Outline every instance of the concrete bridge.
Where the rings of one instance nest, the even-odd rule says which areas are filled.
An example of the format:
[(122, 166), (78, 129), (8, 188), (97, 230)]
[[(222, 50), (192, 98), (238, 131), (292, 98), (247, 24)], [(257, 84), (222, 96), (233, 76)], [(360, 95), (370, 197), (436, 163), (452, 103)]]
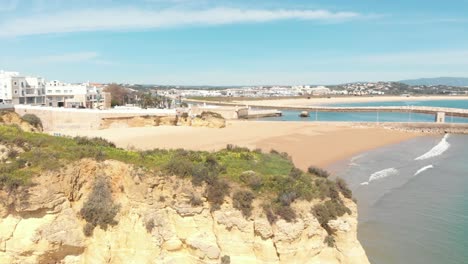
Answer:
[[(299, 106), (295, 107), (275, 107), (281, 109), (310, 111), (331, 112), (392, 112), (409, 113), (407, 112), (415, 113), (432, 114), (443, 113), (447, 116), (468, 117), (468, 109), (452, 108), (437, 107), (415, 106), (389, 106), (367, 107), (342, 107), (320, 106)], [(251, 107), (257, 107), (256, 105)]]

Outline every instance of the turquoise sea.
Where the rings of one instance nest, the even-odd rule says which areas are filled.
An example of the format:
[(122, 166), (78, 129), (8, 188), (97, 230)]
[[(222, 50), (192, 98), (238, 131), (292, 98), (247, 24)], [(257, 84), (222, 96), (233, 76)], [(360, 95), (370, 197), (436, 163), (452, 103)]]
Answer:
[[(413, 113), (409, 111), (404, 113), (370, 112), (345, 112), (311, 112), (309, 118), (303, 118), (299, 117), (300, 111), (283, 110), (283, 116), (279, 117), (263, 118), (258, 120), (285, 121), (325, 121), (329, 122), (338, 121), (373, 122), (434, 122), (434, 115)], [(468, 109), (468, 100), (436, 100), (432, 101), (418, 101), (396, 102), (381, 102), (363, 103), (341, 104), (334, 104), (329, 106), (405, 106), (409, 105), (418, 106), (433, 106)], [(468, 118), (452, 117), (446, 117), (446, 123), (468, 123)]]

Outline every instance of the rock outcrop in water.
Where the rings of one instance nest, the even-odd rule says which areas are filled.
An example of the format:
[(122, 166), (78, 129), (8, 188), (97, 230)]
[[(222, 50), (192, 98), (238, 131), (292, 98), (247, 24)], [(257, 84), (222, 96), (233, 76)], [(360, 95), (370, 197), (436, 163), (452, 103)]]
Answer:
[[(20, 188), (12, 192), (0, 189), (0, 263), (220, 263), (222, 259), (233, 263), (368, 263), (367, 257), (356, 237), (357, 222), (356, 205), (348, 199), (343, 199), (352, 212), (328, 223), (335, 231), (335, 247), (328, 247), (324, 241), (327, 234), (310, 211), (311, 203), (299, 200), (292, 205), (298, 213), (296, 221), (289, 223), (281, 219), (271, 225), (260, 209), (260, 201), (255, 201), (255, 208), (250, 218), (245, 219), (240, 211), (233, 208), (231, 199), (227, 197), (220, 210), (212, 212), (203, 194), (202, 187), (194, 187), (188, 179), (155, 175), (121, 162), (111, 160), (99, 162), (88, 159), (84, 159), (56, 172), (47, 172), (34, 178), (33, 185), (26, 189)], [(121, 206), (117, 216), (118, 224), (105, 229), (95, 228), (93, 236), (87, 237), (83, 234), (84, 221), (79, 212), (88, 196), (97, 177), (104, 177), (110, 184), (113, 200)], [(201, 202), (193, 206), (190, 201), (194, 194), (200, 194)]]

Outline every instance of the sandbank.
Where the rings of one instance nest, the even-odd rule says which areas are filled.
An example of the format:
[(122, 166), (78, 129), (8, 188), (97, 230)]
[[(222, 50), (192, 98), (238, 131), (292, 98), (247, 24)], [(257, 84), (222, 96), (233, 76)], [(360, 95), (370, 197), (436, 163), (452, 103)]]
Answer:
[(321, 105), (331, 104), (354, 103), (379, 102), (404, 102), (419, 101), (442, 100), (468, 100), (468, 96), (396, 96), (346, 96), (344, 97), (332, 97), (328, 98), (320, 97), (311, 97), (310, 99), (304, 98), (290, 99), (276, 99), (256, 100), (234, 101), (230, 103), (242, 105), (257, 106), (286, 107), (316, 106)]

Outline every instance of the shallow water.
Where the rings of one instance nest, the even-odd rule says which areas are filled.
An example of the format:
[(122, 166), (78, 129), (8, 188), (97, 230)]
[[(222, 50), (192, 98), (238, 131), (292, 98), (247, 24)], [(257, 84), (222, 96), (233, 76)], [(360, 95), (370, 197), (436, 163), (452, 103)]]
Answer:
[(358, 237), (370, 259), (371, 263), (381, 264), (400, 263), (450, 264), (468, 263), (468, 172), (468, 136), (451, 135), (444, 138), (440, 136), (432, 136), (414, 139), (395, 145), (374, 150), (355, 157), (343, 163), (335, 164), (331, 169), (337, 175), (346, 178), (358, 201), (359, 215)]
[[(281, 117), (262, 118), (257, 120), (280, 121), (338, 121), (371, 122), (434, 122), (435, 117), (431, 114), (425, 114), (413, 113), (410, 111), (403, 113), (379, 112), (310, 112), (310, 117), (306, 118), (299, 117), (300, 111), (296, 111), (284, 110)], [(400, 102), (377, 102), (361, 103), (339, 104), (334, 104), (330, 106), (406, 106), (410, 105), (419, 106), (432, 106), (458, 108), (468, 109), (468, 100), (435, 100), (433, 101), (422, 101)], [(468, 123), (468, 118), (452, 117), (446, 117), (446, 123)]]

